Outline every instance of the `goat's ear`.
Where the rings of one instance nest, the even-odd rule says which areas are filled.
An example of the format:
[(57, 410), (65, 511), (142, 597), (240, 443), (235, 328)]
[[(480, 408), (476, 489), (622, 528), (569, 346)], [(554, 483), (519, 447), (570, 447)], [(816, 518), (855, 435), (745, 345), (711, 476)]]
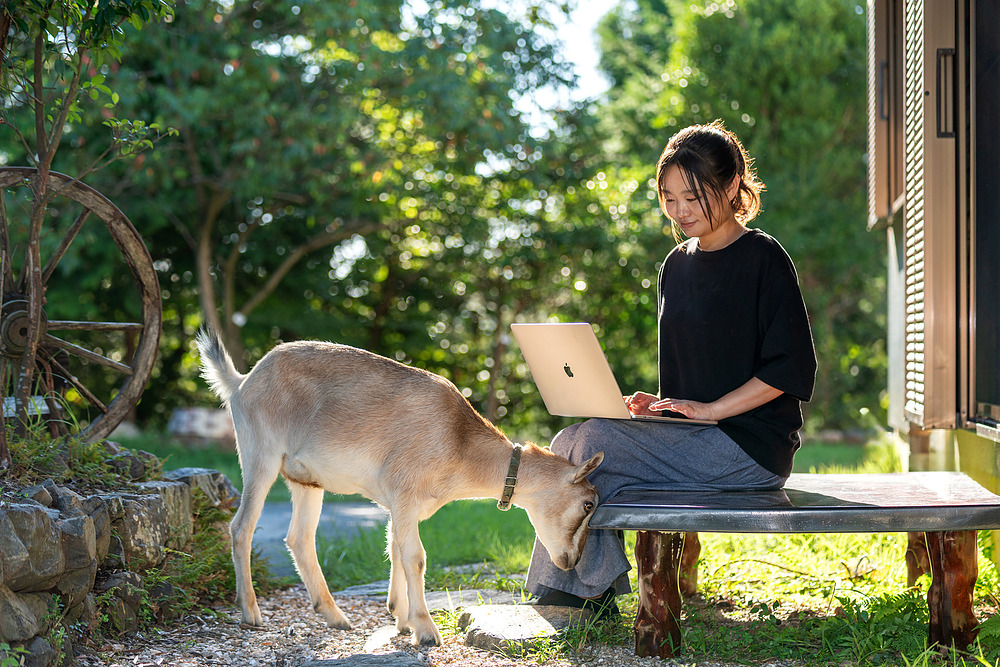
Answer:
[(603, 460), (604, 456), (604, 452), (602, 451), (597, 453), (587, 461), (580, 465), (575, 469), (572, 482), (577, 483), (583, 479), (597, 468)]

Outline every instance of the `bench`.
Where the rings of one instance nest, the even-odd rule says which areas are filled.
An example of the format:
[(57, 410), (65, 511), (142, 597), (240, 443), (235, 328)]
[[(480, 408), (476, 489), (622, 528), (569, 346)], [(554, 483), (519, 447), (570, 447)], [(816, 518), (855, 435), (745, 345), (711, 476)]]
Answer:
[(766, 492), (709, 492), (623, 491), (600, 505), (591, 519), (591, 529), (638, 530), (636, 545), (639, 608), (635, 622), (635, 652), (641, 656), (674, 657), (681, 650), (681, 592), (692, 595), (696, 588), (696, 565), (700, 549), (697, 532), (748, 533), (853, 533), (904, 532), (911, 534), (906, 556), (911, 586), (921, 573), (930, 571), (932, 579), (928, 594), (930, 644), (966, 649), (975, 639), (977, 621), (972, 606), (972, 595), (978, 573), (977, 529), (1000, 529), (1000, 497), (987, 491), (964, 474), (949, 472), (916, 472), (867, 474), (792, 474), (783, 490)]

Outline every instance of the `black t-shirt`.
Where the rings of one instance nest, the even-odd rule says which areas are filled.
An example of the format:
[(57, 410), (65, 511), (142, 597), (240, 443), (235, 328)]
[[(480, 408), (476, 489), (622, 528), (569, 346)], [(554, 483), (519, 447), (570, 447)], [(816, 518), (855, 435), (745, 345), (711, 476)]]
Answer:
[(790, 475), (794, 451), (800, 446), (798, 431), (802, 425), (801, 401), (810, 401), (816, 374), (816, 360), (808, 318), (792, 261), (778, 242), (761, 230), (751, 229), (727, 247), (709, 252), (698, 249), (694, 238), (676, 247), (666, 258), (658, 279), (659, 396), (710, 403), (756, 377), (784, 394), (751, 411), (720, 421), (719, 427), (765, 469), (782, 476)]

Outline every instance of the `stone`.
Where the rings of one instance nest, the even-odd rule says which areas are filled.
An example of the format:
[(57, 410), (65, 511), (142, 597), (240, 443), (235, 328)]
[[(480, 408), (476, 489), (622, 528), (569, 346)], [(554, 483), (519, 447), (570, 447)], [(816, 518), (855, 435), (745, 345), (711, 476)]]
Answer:
[(52, 493), (54, 507), (62, 514), (71, 516), (83, 514), (82, 502), (83, 498), (74, 491), (66, 487), (54, 486)]
[(522, 600), (522, 596), (511, 592), (486, 589), (468, 589), (455, 591), (426, 591), (425, 597), (429, 611), (444, 610), (453, 611), (477, 605), (511, 605), (516, 604)]
[(115, 522), (124, 518), (125, 512), (125, 506), (122, 494), (105, 494), (98, 497), (105, 503), (111, 522)]
[(468, 646), (493, 652), (507, 653), (513, 644), (525, 644), (536, 639), (550, 637), (562, 630), (592, 618), (593, 611), (552, 606), (515, 605), (479, 605), (466, 609), (459, 618), (459, 627), (466, 632), (465, 642)]
[(48, 611), (51, 595), (41, 594), (17, 594), (4, 585), (0, 590), (0, 640), (7, 643), (27, 640), (44, 630), (43, 620)]
[(57, 527), (52, 519), (58, 517), (58, 513), (37, 505), (11, 504), (6, 507), (5, 514), (9, 520), (12, 530), (30, 556), (21, 565), (18, 569), (5, 573), (6, 585), (17, 591), (40, 591), (49, 588), (65, 568), (60, 535)]
[(129, 451), (124, 451), (105, 460), (104, 463), (113, 469), (118, 474), (130, 480), (135, 481), (141, 480), (145, 474), (145, 464), (139, 457)]
[(56, 522), (60, 535), (65, 569), (70, 570), (86, 567), (96, 559), (97, 553), (96, 534), (93, 519), (89, 516), (82, 514)]
[(24, 646), (28, 651), (23, 663), (24, 667), (48, 667), (57, 663), (59, 656), (59, 652), (47, 641), (41, 637), (35, 637)]
[[(53, 502), (53, 497), (44, 483), (24, 489), (21, 493), (24, 497), (32, 500), (46, 507), (50, 507)], [(51, 482), (53, 480), (50, 479), (45, 481)]]
[(27, 549), (15, 531), (12, 523), (8, 517), (5, 510), (0, 510), (0, 554), (4, 554), (0, 561), (0, 585), (4, 584), (7, 580), (13, 577), (24, 568), (30, 556)]
[(165, 514), (168, 526), (167, 540), (165, 546), (177, 550), (182, 550), (186, 548), (192, 538), (194, 525), (192, 513), (191, 494), (191, 487), (184, 482), (169, 481), (154, 481), (144, 482), (137, 485), (141, 490), (153, 492), (163, 498)]
[(300, 667), (427, 667), (427, 663), (418, 657), (404, 652), (393, 652), (395, 653), (377, 655), (361, 654), (344, 658), (315, 660), (304, 663)]
[(98, 628), (98, 619), (96, 599), (93, 593), (88, 592), (80, 603), (68, 607), (64, 618), (64, 622), (71, 627), (74, 626), (81, 628), (84, 634), (91, 634)]
[(56, 589), (64, 598), (66, 607), (71, 607), (80, 604), (93, 588), (98, 567), (98, 562), (95, 557), (87, 566), (67, 571), (60, 577), (56, 585)]
[(135, 572), (125, 571), (111, 574), (107, 579), (97, 582), (94, 589), (98, 594), (110, 592), (104, 604), (103, 608), (111, 628), (119, 634), (131, 634), (137, 631), (140, 605), (143, 604), (143, 578)]
[[(131, 495), (122, 497), (126, 515), (119, 521), (111, 523), (120, 538), (125, 561), (131, 569), (141, 571), (160, 564), (165, 558), (165, 546), (169, 533), (169, 527), (166, 504), (163, 497), (157, 494)], [(110, 554), (114, 555), (113, 548)]]
[(224, 498), (220, 496), (217, 478), (222, 474), (218, 471), (210, 469), (193, 467), (184, 467), (163, 473), (164, 478), (188, 484), (192, 489), (200, 489), (211, 506), (217, 507), (223, 502)]
[(108, 554), (111, 538), (111, 518), (107, 503), (100, 496), (90, 496), (83, 501), (83, 510), (90, 517), (94, 524), (96, 556), (99, 561), (103, 561)]

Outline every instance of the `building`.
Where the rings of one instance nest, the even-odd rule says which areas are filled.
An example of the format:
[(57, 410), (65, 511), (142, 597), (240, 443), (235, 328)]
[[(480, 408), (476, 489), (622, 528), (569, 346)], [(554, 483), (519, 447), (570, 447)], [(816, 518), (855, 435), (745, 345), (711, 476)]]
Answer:
[[(909, 444), (911, 468), (959, 469), (995, 493), (1000, 493), (1000, 3), (995, 0), (868, 0), (869, 229), (887, 234), (889, 282), (889, 425)], [(1000, 545), (999, 530), (993, 538)]]

